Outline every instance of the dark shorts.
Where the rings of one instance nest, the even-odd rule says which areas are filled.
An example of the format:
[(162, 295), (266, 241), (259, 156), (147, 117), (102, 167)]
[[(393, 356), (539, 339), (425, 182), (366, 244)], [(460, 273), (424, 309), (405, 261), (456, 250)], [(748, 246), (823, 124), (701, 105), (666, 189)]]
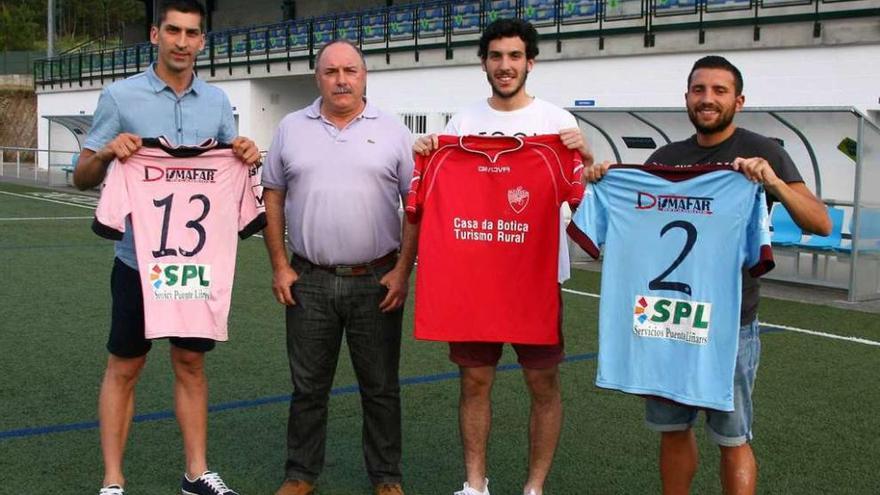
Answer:
[[(562, 330), (562, 304), (560, 291), (559, 317), (558, 322), (558, 330), (559, 340), (557, 344), (547, 345), (511, 344), (517, 355), (517, 360), (523, 368), (532, 369), (546, 369), (557, 365), (564, 360), (564, 340)], [(504, 343), (484, 342), (449, 342), (449, 359), (454, 363), (463, 367), (473, 367), (496, 366), (502, 354)]]
[[(113, 355), (124, 358), (133, 358), (146, 355), (152, 347), (152, 341), (145, 338), (143, 301), (141, 281), (137, 271), (116, 258), (114, 264), (111, 277), (112, 314), (111, 329), (107, 344), (107, 350)], [(184, 338), (173, 337), (168, 338), (173, 346), (196, 352), (207, 352), (213, 349), (216, 343), (214, 340), (201, 338)]]

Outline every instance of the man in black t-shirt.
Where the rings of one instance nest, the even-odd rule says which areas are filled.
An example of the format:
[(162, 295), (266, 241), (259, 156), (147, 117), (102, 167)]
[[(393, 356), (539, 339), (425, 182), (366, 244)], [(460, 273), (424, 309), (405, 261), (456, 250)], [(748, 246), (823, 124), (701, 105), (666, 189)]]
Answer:
[[(723, 57), (708, 56), (696, 61), (688, 78), (688, 88), (685, 96), (688, 115), (697, 133), (687, 140), (671, 143), (656, 150), (645, 163), (686, 166), (700, 164), (730, 164), (751, 180), (763, 184), (768, 196), (768, 209), (773, 201), (780, 201), (803, 231), (826, 236), (831, 232), (831, 222), (825, 206), (805, 185), (794, 163), (782, 147), (773, 140), (734, 125), (734, 114), (742, 109), (745, 99), (742, 93), (743, 81), (740, 71)], [(757, 317), (759, 283), (744, 270), (739, 344), (734, 378), (734, 412), (706, 410), (706, 427), (709, 438), (721, 448), (721, 482), (725, 493), (753, 494), (756, 486), (757, 466), (750, 445), (752, 438), (752, 392), (760, 351)], [(662, 399), (646, 398), (646, 423), (651, 429), (661, 432), (660, 470), (664, 494), (688, 494), (697, 466), (697, 448), (692, 426), (697, 418), (698, 409)], [(608, 169), (608, 162), (585, 169), (585, 178), (590, 181), (599, 180)]]

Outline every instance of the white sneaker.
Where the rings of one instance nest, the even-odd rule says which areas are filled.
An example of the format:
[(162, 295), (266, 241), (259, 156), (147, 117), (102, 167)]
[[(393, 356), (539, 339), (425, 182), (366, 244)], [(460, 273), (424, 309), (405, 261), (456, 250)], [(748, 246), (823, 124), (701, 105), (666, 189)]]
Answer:
[(530, 489), (528, 492), (524, 492), (524, 494), (522, 495), (538, 495), (538, 492), (533, 488), (534, 489)]
[(454, 492), (454, 495), (490, 495), (488, 487), (488, 480), (487, 477), (484, 481), (485, 488), (482, 492), (472, 487), (466, 482), (464, 482), (462, 490)]
[(109, 485), (100, 489), (99, 495), (124, 495), (124, 490), (120, 485), (112, 484), (114, 485)]

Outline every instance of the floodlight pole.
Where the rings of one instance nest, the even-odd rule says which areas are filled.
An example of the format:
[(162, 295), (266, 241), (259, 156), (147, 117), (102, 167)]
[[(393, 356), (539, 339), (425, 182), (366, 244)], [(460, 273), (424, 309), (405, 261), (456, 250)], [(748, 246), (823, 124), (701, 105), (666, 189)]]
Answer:
[(47, 57), (52, 58), (55, 54), (54, 46), (55, 36), (55, 0), (48, 0), (47, 13)]

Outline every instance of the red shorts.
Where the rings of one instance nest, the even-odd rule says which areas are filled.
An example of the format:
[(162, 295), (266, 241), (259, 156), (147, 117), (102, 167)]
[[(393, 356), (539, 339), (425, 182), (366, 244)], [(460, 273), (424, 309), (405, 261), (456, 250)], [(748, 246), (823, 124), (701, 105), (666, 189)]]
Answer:
[[(557, 365), (564, 360), (564, 341), (562, 331), (562, 303), (560, 294), (560, 298), (558, 330), (559, 340), (557, 344), (547, 345), (511, 344), (517, 355), (517, 360), (523, 368), (532, 369), (546, 369)], [(496, 366), (502, 354), (504, 343), (486, 342), (449, 342), (449, 359), (458, 365), (464, 367), (473, 367)]]

